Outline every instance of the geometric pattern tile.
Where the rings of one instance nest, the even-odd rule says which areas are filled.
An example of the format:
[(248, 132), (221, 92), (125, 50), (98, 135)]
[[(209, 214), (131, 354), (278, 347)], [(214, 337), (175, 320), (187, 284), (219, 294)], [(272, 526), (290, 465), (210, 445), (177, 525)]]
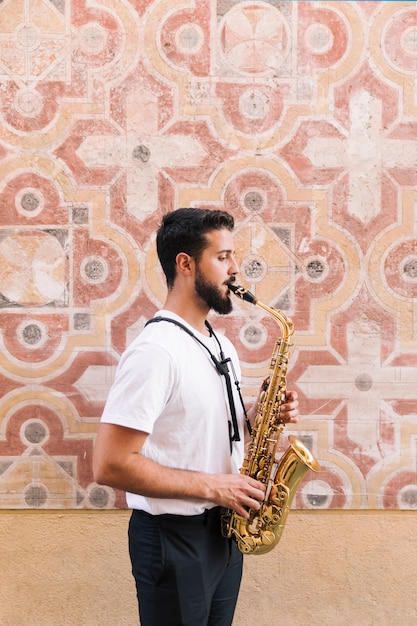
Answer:
[[(288, 385), (300, 393), (300, 421), (291, 431), (304, 440), (321, 462), (322, 473), (304, 478), (293, 505), (302, 509), (417, 509), (417, 11), (415, 2), (315, 2), (204, 0), (182, 3), (171, 0), (119, 0), (88, 3), (83, 0), (12, 0), (0, 5), (0, 509), (125, 508), (124, 495), (93, 482), (91, 460), (98, 423), (120, 354), (164, 300), (165, 287), (155, 250), (155, 231), (164, 213), (179, 206), (224, 207), (235, 216), (240, 282), (266, 304), (281, 308), (295, 323), (294, 345), (288, 369)], [(234, 340), (242, 360), (244, 396), (252, 400), (265, 374), (279, 328), (263, 310), (236, 300), (233, 313), (225, 318), (213, 315), (213, 323)], [(285, 449), (287, 430), (279, 444)]]

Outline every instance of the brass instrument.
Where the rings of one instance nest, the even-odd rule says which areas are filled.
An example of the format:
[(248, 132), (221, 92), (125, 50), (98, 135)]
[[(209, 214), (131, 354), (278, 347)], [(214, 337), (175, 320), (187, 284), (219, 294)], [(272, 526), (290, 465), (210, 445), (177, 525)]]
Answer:
[(288, 436), (290, 445), (279, 461), (276, 456), (279, 437), (284, 429), (284, 425), (280, 420), (280, 407), (286, 396), (286, 374), (291, 344), (290, 340), (294, 331), (293, 322), (279, 310), (265, 305), (251, 293), (240, 286), (229, 285), (229, 289), (238, 297), (262, 308), (278, 322), (282, 331), (282, 336), (277, 340), (270, 362), (268, 377), (264, 380), (250, 441), (240, 473), (253, 477), (266, 485), (266, 492), (260, 510), (249, 509), (249, 520), (229, 509), (222, 517), (222, 535), (235, 538), (241, 552), (245, 554), (263, 554), (273, 549), (280, 540), (291, 505), (297, 489), (302, 479), (308, 470), (319, 472), (320, 466), (317, 460), (301, 441), (293, 435)]

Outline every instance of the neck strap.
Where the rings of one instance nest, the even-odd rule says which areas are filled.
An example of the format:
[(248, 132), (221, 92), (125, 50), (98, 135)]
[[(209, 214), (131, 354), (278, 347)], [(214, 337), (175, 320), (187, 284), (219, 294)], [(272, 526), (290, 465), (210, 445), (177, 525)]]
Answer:
[(230, 358), (225, 358), (223, 353), (221, 344), (208, 321), (205, 321), (205, 325), (211, 335), (215, 340), (219, 348), (220, 362), (207, 346), (185, 325), (175, 319), (161, 316), (157, 316), (147, 321), (145, 326), (151, 323), (163, 321), (172, 323), (180, 327), (207, 351), (219, 375), (224, 376), (228, 398), (232, 423), (229, 419), (229, 430), (230, 448), (232, 451), (232, 443), (240, 440), (235, 407), (230, 376), (229, 372), (228, 363), (231, 364), (234, 380), (243, 409), (247, 426), (250, 434), (251, 428), (243, 401), (240, 388), (232, 362)]

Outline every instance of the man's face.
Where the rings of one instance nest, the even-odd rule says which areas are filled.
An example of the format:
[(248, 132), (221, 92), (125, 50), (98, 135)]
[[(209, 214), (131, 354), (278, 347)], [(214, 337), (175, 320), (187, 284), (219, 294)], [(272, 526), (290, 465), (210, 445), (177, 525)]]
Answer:
[(205, 235), (209, 245), (204, 250), (198, 263), (196, 263), (195, 280), (195, 290), (200, 297), (207, 305), (211, 309), (220, 314), (227, 314), (231, 312), (232, 308), (232, 303), (228, 286), (234, 279), (235, 275), (238, 271), (238, 267), (234, 257), (234, 248), (233, 237), (230, 231), (224, 229), (209, 232)]

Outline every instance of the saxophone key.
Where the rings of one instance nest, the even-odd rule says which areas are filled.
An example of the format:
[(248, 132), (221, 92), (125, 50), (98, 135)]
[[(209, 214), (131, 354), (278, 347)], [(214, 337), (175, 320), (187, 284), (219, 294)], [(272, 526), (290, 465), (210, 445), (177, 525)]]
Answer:
[(244, 554), (248, 554), (252, 552), (256, 549), (257, 545), (255, 540), (251, 537), (246, 537), (248, 538), (244, 539), (243, 538), (238, 540), (238, 547), (240, 551)]
[(276, 540), (275, 534), (271, 531), (266, 530), (262, 533), (261, 537), (261, 541), (262, 545), (267, 546), (272, 546), (275, 544)]

